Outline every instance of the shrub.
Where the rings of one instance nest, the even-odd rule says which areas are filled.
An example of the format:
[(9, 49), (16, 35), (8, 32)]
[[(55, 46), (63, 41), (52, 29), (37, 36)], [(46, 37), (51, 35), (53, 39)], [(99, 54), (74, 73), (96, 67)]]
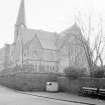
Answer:
[(96, 70), (93, 71), (93, 75), (91, 75), (95, 78), (103, 78), (104, 76), (105, 71), (104, 68), (100, 67), (97, 67)]
[(31, 73), (27, 72), (17, 72), (19, 73), (5, 75), (1, 76), (0, 77), (0, 85), (1, 85), (11, 88), (18, 90), (25, 91), (45, 91), (46, 86), (46, 82), (51, 81), (49, 82), (53, 81), (57, 81), (57, 79), (58, 75), (54, 73), (35, 73), (29, 72)]
[(84, 69), (80, 69), (73, 67), (67, 67), (69, 68), (65, 68), (64, 72), (67, 77), (71, 78), (76, 79), (82, 76), (85, 76), (85, 71), (84, 73), (85, 69), (83, 68)]

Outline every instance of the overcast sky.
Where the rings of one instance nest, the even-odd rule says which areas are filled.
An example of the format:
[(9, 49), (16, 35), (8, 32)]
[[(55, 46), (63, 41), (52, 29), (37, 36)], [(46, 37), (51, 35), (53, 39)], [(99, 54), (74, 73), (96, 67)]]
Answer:
[[(92, 16), (93, 17), (103, 17), (104, 21), (105, 19), (105, 0), (25, 0), (25, 8), (26, 14), (27, 26), (34, 29), (41, 29), (49, 31), (53, 31), (60, 32), (68, 27), (70, 27), (73, 23), (75, 19), (75, 15), (76, 17), (79, 11), (84, 17), (85, 19), (90, 13)], [(20, 3), (21, 0), (0, 0), (0, 48), (3, 47), (5, 43), (12, 43), (14, 39), (14, 27), (16, 20)]]

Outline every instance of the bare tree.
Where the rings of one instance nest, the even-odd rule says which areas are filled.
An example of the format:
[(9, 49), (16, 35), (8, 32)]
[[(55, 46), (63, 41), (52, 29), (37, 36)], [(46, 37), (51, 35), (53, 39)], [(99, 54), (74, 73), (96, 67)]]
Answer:
[(98, 26), (98, 32), (94, 35), (95, 39), (93, 44), (91, 44), (91, 42), (92, 38), (91, 40), (92, 33), (93, 29), (92, 31), (91, 16), (89, 16), (88, 22), (88, 26), (85, 25), (87, 24), (82, 23), (82, 19), (80, 18), (80, 14), (78, 19), (77, 17), (77, 21), (81, 29), (81, 31), (83, 35), (85, 38), (84, 40), (82, 37), (77, 40), (80, 40), (81, 41), (81, 45), (84, 49), (86, 56), (90, 71), (92, 72), (95, 67), (95, 65), (96, 67), (99, 62), (101, 67), (102, 65), (103, 67), (104, 62), (103, 64), (103, 52), (105, 47), (105, 43), (103, 41), (103, 33), (102, 22), (103, 22), (101, 18), (100, 21), (100, 22)]

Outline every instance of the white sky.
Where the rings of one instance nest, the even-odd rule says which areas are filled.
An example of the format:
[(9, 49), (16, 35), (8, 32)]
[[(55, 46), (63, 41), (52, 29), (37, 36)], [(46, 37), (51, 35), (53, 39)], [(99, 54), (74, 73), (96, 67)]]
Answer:
[[(27, 26), (34, 29), (41, 29), (50, 31), (54, 31), (59, 32), (63, 30), (72, 25), (75, 19), (74, 17), (76, 16), (79, 11), (84, 17), (84, 18), (88, 16), (90, 14), (94, 17), (103, 17), (103, 20), (105, 20), (105, 0), (25, 0), (26, 18), (27, 22)], [(6, 43), (12, 43), (14, 39), (14, 27), (16, 20), (20, 3), (20, 0), (0, 0), (0, 49)]]

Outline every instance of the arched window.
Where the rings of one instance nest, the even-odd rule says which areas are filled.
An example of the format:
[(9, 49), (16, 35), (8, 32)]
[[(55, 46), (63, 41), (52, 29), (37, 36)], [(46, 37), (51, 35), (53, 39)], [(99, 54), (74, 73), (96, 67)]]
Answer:
[(34, 72), (37, 72), (37, 64), (35, 64), (34, 67)]
[(52, 67), (53, 71), (55, 71), (55, 67), (54, 66)]
[(52, 72), (53, 68), (52, 70), (52, 66), (50, 66), (50, 72)]
[(48, 73), (49, 69), (49, 65), (46, 66), (46, 70)]

